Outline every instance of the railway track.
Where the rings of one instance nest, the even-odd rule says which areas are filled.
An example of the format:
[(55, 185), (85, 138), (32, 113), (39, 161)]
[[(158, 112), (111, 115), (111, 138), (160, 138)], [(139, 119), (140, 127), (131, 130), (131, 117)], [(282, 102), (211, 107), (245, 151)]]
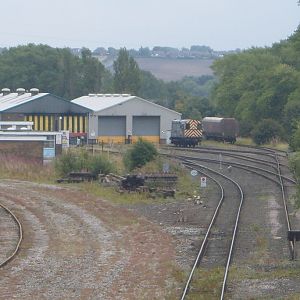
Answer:
[[(180, 155), (172, 153), (178, 159), (186, 166), (191, 167), (191, 164), (200, 166), (199, 163), (205, 163), (209, 165), (213, 165), (220, 164), (220, 159), (207, 158), (206, 156), (222, 155), (222, 164), (225, 166), (229, 166), (261, 176), (274, 183), (279, 187), (281, 191), (282, 205), (285, 217), (287, 230), (291, 230), (291, 224), (289, 216), (285, 184), (290, 184), (291, 187), (296, 183), (293, 179), (283, 175), (280, 168), (287, 168), (288, 166), (280, 162), (281, 158), (286, 157), (285, 153), (266, 148), (258, 149), (250, 147), (248, 151), (244, 146), (242, 150), (236, 149), (232, 150), (212, 147), (206, 148), (187, 149), (179, 148), (179, 151), (185, 151), (184, 155)], [(215, 222), (214, 218), (218, 215), (220, 209), (218, 204), (214, 215), (210, 224), (209, 224), (207, 233), (203, 241), (182, 295), (182, 300), (185, 299), (186, 295), (189, 290), (193, 275), (203, 256), (208, 242), (209, 231)], [(230, 249), (230, 258), (227, 258), (226, 269), (224, 276), (220, 298), (223, 299), (226, 288), (226, 281), (233, 252), (233, 248), (235, 237), (232, 240), (232, 246)], [(289, 247), (292, 259), (294, 252), (294, 243), (289, 241)], [(206, 157), (199, 157), (199, 154), (205, 155)], [(229, 160), (224, 160), (225, 156)], [(224, 200), (219, 199), (223, 203)], [(238, 224), (238, 219), (235, 224)]]
[[(196, 269), (205, 255), (207, 259), (212, 259), (216, 265), (225, 265), (223, 279), (220, 288), (220, 299), (223, 299), (226, 289), (226, 285), (229, 269), (229, 268), (233, 253), (233, 247), (236, 239), (237, 231), (244, 195), (242, 188), (237, 182), (227, 176), (209, 168), (188, 160), (182, 160), (183, 164), (189, 168), (198, 170), (202, 174), (212, 179), (216, 183), (220, 190), (220, 199), (209, 224), (204, 238), (183, 291), (181, 298), (181, 300), (185, 299), (192, 285), (192, 280)], [(224, 184), (213, 177), (217, 175), (228, 181), (227, 183), (231, 184), (236, 188), (234, 193), (231, 189), (231, 193), (225, 192)], [(215, 231), (220, 232), (220, 228), (222, 228), (220, 238), (214, 239), (212, 232)], [(225, 204), (225, 197), (229, 199)], [(236, 207), (236, 211), (232, 209), (232, 206)], [(214, 174), (214, 176), (208, 174), (208, 172)], [(223, 217), (217, 217), (223, 214)], [(237, 194), (233, 196), (236, 192)], [(233, 204), (233, 199), (235, 203)]]
[(20, 222), (16, 216), (9, 208), (4, 205), (0, 203), (0, 229), (1, 227), (0, 234), (0, 268), (4, 266), (14, 258), (18, 252), (23, 238), (22, 230), (22, 226)]

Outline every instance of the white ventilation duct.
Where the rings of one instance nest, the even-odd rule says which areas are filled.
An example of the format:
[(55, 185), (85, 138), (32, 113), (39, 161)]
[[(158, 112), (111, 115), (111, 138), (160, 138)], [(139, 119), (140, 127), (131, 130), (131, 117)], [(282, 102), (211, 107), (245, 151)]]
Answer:
[(21, 95), (25, 93), (27, 91), (23, 88), (19, 88), (15, 91), (19, 94), (17, 95)]
[(30, 92), (32, 96), (35, 95), (39, 94), (39, 89), (35, 88), (31, 88), (30, 91)]
[(3, 96), (7, 95), (11, 93), (11, 90), (8, 88), (3, 88), (1, 91), (3, 95)]

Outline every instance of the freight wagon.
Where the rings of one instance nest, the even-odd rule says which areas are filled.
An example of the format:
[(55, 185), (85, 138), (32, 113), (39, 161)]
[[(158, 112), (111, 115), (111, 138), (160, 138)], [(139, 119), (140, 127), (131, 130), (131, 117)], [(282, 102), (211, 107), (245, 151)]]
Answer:
[(208, 117), (206, 117), (202, 119), (202, 125), (203, 133), (204, 137), (208, 140), (211, 139), (220, 141), (224, 141), (232, 143), (235, 143), (239, 132), (239, 126), (237, 121), (233, 118)]

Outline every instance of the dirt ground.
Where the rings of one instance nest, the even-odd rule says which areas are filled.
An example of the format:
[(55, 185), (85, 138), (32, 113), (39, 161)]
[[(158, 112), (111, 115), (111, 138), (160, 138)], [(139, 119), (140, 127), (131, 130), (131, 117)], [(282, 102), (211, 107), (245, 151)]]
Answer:
[(0, 270), (0, 299), (132, 299), (172, 299), (175, 281), (173, 276), (175, 251), (173, 239), (157, 226), (123, 208), (116, 207), (107, 202), (74, 190), (48, 185), (35, 184), (28, 182), (1, 180), (0, 185), (0, 201), (10, 207), (18, 216), (23, 224), (24, 238), (19, 254), (14, 260)]

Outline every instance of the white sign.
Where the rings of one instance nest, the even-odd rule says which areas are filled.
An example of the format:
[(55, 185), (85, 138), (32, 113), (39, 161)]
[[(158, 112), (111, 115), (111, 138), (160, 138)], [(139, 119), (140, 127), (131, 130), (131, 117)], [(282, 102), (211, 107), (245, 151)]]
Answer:
[(198, 173), (197, 170), (193, 170), (190, 172), (192, 176), (197, 176)]
[(200, 180), (200, 186), (202, 187), (206, 187), (207, 185), (207, 178), (205, 177), (201, 177)]
[(62, 135), (63, 134), (59, 133), (57, 134), (56, 135), (56, 144), (58, 145), (62, 144)]
[(163, 166), (163, 173), (169, 173), (169, 168), (170, 170), (169, 165), (168, 163), (164, 163)]
[(61, 131), (62, 135), (61, 140), (62, 138), (61, 144), (62, 142), (62, 147), (64, 148), (68, 148), (69, 146), (69, 131), (65, 130), (67, 131)]

